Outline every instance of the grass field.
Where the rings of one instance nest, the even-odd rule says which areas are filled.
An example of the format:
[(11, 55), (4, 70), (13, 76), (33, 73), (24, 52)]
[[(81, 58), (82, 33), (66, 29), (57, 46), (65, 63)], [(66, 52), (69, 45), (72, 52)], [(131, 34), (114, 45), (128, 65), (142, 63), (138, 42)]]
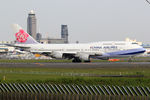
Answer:
[[(44, 68), (40, 67), (34, 68), (36, 67), (29, 67), (25, 68), (21, 67), (14, 68), (16, 67), (10, 68), (12, 67), (0, 67), (0, 78), (1, 82), (11, 82), (20, 83), (24, 82), (37, 83), (49, 83), (68, 84), (92, 84), (111, 85), (125, 85), (146, 86), (150, 86), (150, 68), (142, 67), (143, 68), (136, 66), (138, 67), (130, 68), (85, 68), (87, 69), (81, 68)], [(99, 77), (102, 75), (128, 75), (126, 76), (135, 75), (140, 75), (143, 77)]]
[[(43, 67), (45, 68), (39, 67), (1, 67), (0, 65), (0, 82), (11, 82), (20, 83), (24, 82), (37, 83), (49, 83), (68, 84), (91, 84), (110, 85), (123, 85), (146, 86), (150, 86), (150, 68), (148, 67), (142, 67), (136, 66), (129, 68), (130, 67), (126, 67), (114, 68), (116, 67), (108, 68), (83, 68), (49, 68)], [(41, 62), (46, 63), (60, 62), (71, 63), (71, 60), (14, 60), (0, 59), (0, 63), (37, 63)], [(139, 58), (132, 61), (135, 62), (143, 61), (149, 62), (150, 60), (149, 58)], [(129, 77), (102, 77), (103, 76), (107, 75), (124, 75)], [(92, 60), (92, 62), (108, 62), (110, 61), (100, 60)], [(125, 62), (128, 60), (123, 58), (122, 57), (121, 62)], [(130, 77), (131, 76), (143, 76), (141, 77)]]

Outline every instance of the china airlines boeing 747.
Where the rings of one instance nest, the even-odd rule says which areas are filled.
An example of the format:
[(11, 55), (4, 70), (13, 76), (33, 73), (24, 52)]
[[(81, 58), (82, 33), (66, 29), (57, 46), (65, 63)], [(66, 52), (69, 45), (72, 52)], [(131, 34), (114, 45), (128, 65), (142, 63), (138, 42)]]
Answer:
[(108, 59), (112, 57), (132, 57), (145, 52), (145, 49), (142, 47), (136, 44), (131, 42), (119, 41), (105, 41), (99, 42), (87, 43), (71, 44), (73, 43), (67, 44), (43, 44), (39, 43), (34, 39), (17, 24), (14, 24), (13, 27), (16, 39), (16, 43), (15, 44), (11, 44), (11, 46), (13, 46), (17, 48), (21, 48), (22, 50), (27, 51), (34, 53), (44, 54), (53, 58), (66, 59), (72, 59), (72, 62), (81, 62), (82, 60), (89, 63), (91, 58), (98, 59)]

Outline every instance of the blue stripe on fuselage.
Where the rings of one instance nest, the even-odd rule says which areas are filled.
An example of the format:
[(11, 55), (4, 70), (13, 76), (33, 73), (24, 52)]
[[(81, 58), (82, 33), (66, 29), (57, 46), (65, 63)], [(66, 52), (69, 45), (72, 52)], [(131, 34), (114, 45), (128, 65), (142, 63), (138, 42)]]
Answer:
[(135, 49), (123, 50), (115, 52), (105, 53), (110, 56), (121, 55), (133, 55), (143, 53), (146, 51), (144, 48), (139, 48)]
[(120, 54), (121, 55), (131, 55), (143, 53), (146, 51), (142, 50), (144, 51), (140, 51), (128, 53)]

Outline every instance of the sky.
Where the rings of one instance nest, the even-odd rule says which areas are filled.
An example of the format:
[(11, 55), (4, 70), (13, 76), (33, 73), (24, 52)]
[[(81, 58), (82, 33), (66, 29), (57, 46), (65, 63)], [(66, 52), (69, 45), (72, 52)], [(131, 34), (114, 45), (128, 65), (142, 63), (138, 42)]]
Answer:
[(0, 41), (13, 41), (15, 38), (11, 25), (15, 23), (19, 24), (22, 27), (26, 30), (27, 26), (27, 20), (28, 14), (30, 10), (34, 10), (36, 14), (37, 22), (37, 32), (42, 33), (43, 37), (58, 38), (60, 37), (61, 27), (62, 23), (68, 25), (69, 36), (69, 40), (72, 44), (77, 41), (81, 42), (85, 42), (108, 41), (121, 41), (128, 37), (132, 39), (137, 39), (137, 41), (141, 41), (145, 43), (150, 43), (150, 4), (147, 3), (146, 0), (1, 0), (0, 7), (1, 16), (0, 17)]

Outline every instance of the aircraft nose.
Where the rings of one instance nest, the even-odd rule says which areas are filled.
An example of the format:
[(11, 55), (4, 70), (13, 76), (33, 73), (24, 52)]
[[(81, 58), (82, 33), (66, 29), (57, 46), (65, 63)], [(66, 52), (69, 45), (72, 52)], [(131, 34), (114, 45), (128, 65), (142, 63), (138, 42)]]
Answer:
[(146, 51), (146, 49), (142, 47), (139, 49), (144, 52)]
[(143, 49), (144, 53), (146, 50), (144, 47)]

